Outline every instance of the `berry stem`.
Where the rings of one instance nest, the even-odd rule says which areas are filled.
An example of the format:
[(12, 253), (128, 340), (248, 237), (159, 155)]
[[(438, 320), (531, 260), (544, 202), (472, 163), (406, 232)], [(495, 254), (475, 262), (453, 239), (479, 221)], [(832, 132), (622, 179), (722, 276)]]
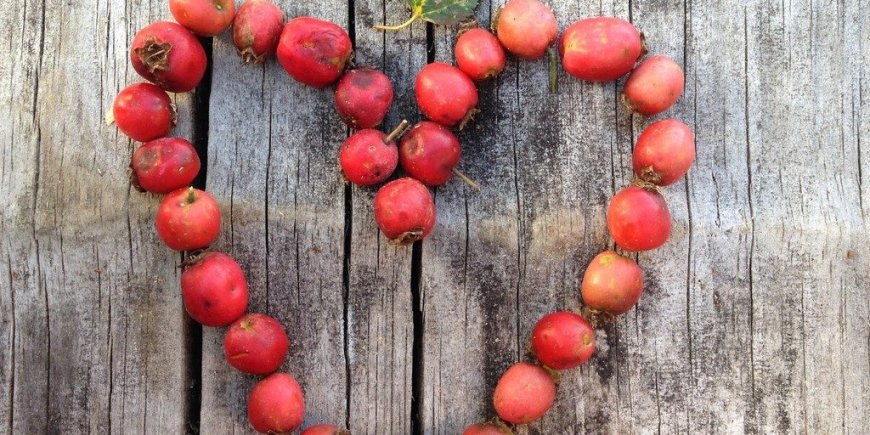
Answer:
[(185, 203), (187, 204), (191, 204), (195, 202), (196, 200), (196, 193), (194, 188), (189, 186), (187, 194), (185, 198)]
[(409, 123), (408, 121), (403, 119), (399, 125), (387, 135), (384, 139), (384, 143), (387, 144), (397, 139), (405, 130), (408, 127)]
[(422, 8), (415, 8), (415, 10), (411, 17), (405, 22), (398, 25), (393, 26), (381, 25), (375, 25), (374, 28), (378, 30), (399, 30), (406, 27), (410, 25), (419, 18), (422, 14)]
[(547, 49), (549, 56), (549, 90), (550, 94), (557, 94), (558, 90), (558, 56), (555, 49), (551, 47)]
[(478, 184), (468, 177), (463, 173), (454, 167), (452, 172), (466, 183), (471, 187), (477, 191), (480, 191), (480, 188)]

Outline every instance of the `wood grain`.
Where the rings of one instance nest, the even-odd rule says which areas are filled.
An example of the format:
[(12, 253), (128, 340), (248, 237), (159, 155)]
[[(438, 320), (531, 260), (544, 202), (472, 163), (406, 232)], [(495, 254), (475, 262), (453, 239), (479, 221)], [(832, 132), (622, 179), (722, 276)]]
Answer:
[[(631, 115), (617, 102), (621, 84), (583, 83), (560, 71), (558, 95), (547, 93), (547, 63), (510, 60), (503, 76), (479, 86), (482, 113), (459, 135), (464, 148), (460, 168), (484, 187), (477, 193), (456, 179), (434, 190), (439, 219), (433, 235), (415, 248), (389, 246), (372, 221), (372, 190), (346, 186), (336, 163), (338, 148), (349, 132), (334, 112), (332, 90), (314, 90), (293, 82), (274, 60), (263, 66), (243, 65), (226, 34), (215, 38), (208, 116), (194, 126), (196, 103), (188, 96), (175, 96), (180, 113), (177, 136), (207, 131), (207, 188), (221, 201), (225, 222), (218, 246), (241, 262), (251, 286), (251, 310), (270, 313), (286, 326), (292, 346), (283, 368), (302, 382), (308, 407), (305, 425), (334, 421), (357, 433), (459, 433), (467, 424), (492, 417), (491, 392), (504, 368), (525, 357), (531, 328), (540, 316), (555, 309), (580, 309), (578, 286), (587, 261), (612, 245), (603, 223), (609, 197), (631, 180), (632, 143), (651, 120)], [(697, 159), (687, 178), (664, 190), (675, 222), (672, 238), (661, 250), (634, 256), (646, 271), (646, 290), (636, 309), (598, 331), (598, 351), (587, 366), (563, 374), (557, 401), (547, 417), (517, 433), (865, 433), (870, 407), (870, 185), (863, 178), (870, 165), (866, 142), (870, 128), (870, 1), (833, 2), (579, 1), (550, 1), (561, 27), (586, 16), (614, 15), (629, 19), (645, 32), (651, 52), (671, 55), (686, 71), (686, 90), (676, 106), (661, 116), (682, 119), (697, 133)], [(245, 414), (246, 394), (257, 378), (236, 373), (222, 359), (223, 330), (203, 328), (201, 360), (178, 295), (177, 256), (161, 245), (152, 228), (157, 198), (130, 191), (125, 169), (135, 145), (102, 120), (117, 91), (138, 79), (128, 64), (127, 47), (138, 27), (170, 16), (165, 2), (13, 2), (0, 11), (0, 43), (10, 54), (0, 61), (0, 199), (0, 349), (0, 429), (0, 433), (251, 433)], [(373, 24), (403, 22), (410, 12), (399, 1), (278, 2), (289, 16), (314, 15), (353, 30), (357, 63), (385, 70), (394, 82), (396, 101), (383, 128), (388, 130), (402, 119), (420, 120), (412, 90), (417, 70), (430, 60), (451, 62), (456, 30), (417, 24), (396, 33), (375, 32)], [(486, 27), (502, 0), (481, 2), (476, 18)]]

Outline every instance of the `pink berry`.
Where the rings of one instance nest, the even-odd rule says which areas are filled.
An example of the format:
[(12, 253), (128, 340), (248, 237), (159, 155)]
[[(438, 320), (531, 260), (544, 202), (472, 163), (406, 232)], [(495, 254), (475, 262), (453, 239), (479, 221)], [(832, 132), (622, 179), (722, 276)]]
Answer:
[(581, 288), (581, 293), (584, 304), (596, 310), (618, 315), (627, 312), (636, 305), (641, 296), (643, 289), (643, 272), (634, 260), (609, 250), (596, 255), (589, 264), (584, 275)]
[(625, 85), (623, 93), (623, 101), (630, 110), (648, 116), (653, 116), (670, 108), (680, 97), (684, 88), (684, 77), (683, 70), (670, 57), (660, 55), (647, 58), (639, 64), (631, 74)]
[(572, 24), (564, 31), (559, 46), (560, 55), (564, 69), (573, 76), (590, 81), (611, 81), (616, 80), (631, 71), (636, 61), (646, 52), (642, 35), (634, 25), (627, 21), (614, 17), (596, 17), (581, 20)]
[(338, 83), (335, 93), (335, 106), (340, 116), (347, 126), (354, 129), (360, 129), (373, 128), (380, 125), (390, 108), (394, 96), (393, 87), (388, 77), (383, 73), (377, 70), (365, 68), (347, 71)]
[(153, 23), (143, 28), (135, 35), (131, 44), (130, 53), (131, 62), (135, 70), (144, 78), (171, 92), (187, 92), (193, 90), (199, 83), (205, 73), (207, 62), (205, 51), (194, 35), (188, 30), (176, 23), (162, 21)]
[(191, 264), (187, 266), (181, 276), (181, 289), (185, 310), (196, 321), (204, 326), (219, 327), (228, 325), (243, 315), (248, 303), (248, 286), (243, 271), (236, 261), (228, 255), (218, 252), (208, 252)]
[(387, 135), (380, 131), (372, 129), (364, 129), (354, 133), (343, 143), (339, 155), (339, 162), (346, 179), (352, 183), (362, 186), (371, 186), (382, 182), (391, 176), (397, 166), (399, 157), (397, 147), (394, 140), (387, 141)]
[(634, 186), (630, 186), (623, 189), (613, 197), (608, 207), (606, 220), (610, 234), (618, 246), (627, 251), (644, 251), (658, 248), (666, 242), (670, 234), (671, 226), (669, 210), (663, 197), (657, 192)]
[(170, 11), (177, 22), (194, 33), (205, 36), (217, 36), (227, 28), (233, 20), (235, 11), (235, 0), (169, 0)]
[(285, 373), (274, 373), (256, 383), (249, 395), (247, 408), (249, 421), (254, 429), (261, 433), (279, 434), (290, 433), (295, 430), (302, 424), (305, 412), (304, 396), (301, 388), (294, 377)]
[(347, 430), (336, 425), (328, 424), (320, 424), (318, 425), (312, 426), (304, 430), (300, 435), (349, 435), (352, 433)]
[(502, 376), (497, 383), (493, 396), (493, 402), (496, 412), (501, 419), (511, 424), (527, 424), (539, 419), (547, 412), (555, 400), (556, 386), (549, 374), (541, 367), (528, 363), (520, 362), (510, 367)]
[(645, 181), (661, 186), (666, 186), (674, 183), (683, 177), (687, 173), (695, 158), (695, 142), (693, 133), (687, 125), (680, 121), (673, 119), (666, 119), (655, 122), (647, 127), (639, 137), (633, 152), (633, 167), (636, 174)]
[(432, 231), (436, 220), (436, 216), (434, 200), (427, 187), (415, 179), (405, 177), (395, 180), (381, 187), (376, 194), (374, 200), (374, 215), (377, 224), (386, 237), (396, 244), (409, 244), (424, 238)]
[(304, 84), (318, 88), (322, 88), (332, 84), (340, 77), (352, 53), (352, 44), (348, 33), (342, 28), (332, 22), (311, 17), (304, 16), (290, 19), (285, 26), (281, 36), (277, 50), (277, 58), (282, 66), (292, 78)]
[(244, 373), (264, 375), (271, 373), (279, 368), (287, 354), (289, 346), (289, 341), (283, 326), (274, 318), (264, 314), (253, 313), (245, 315), (234, 322), (226, 331), (224, 342), (224, 351), (225, 357), (231, 366)]
[(492, 33), (482, 28), (474, 28), (461, 34), (456, 42), (454, 50), (458, 68), (475, 81), (487, 80), (497, 76), (505, 69), (506, 56), (502, 45)]
[(404, 170), (413, 178), (429, 186), (436, 186), (444, 184), (453, 176), (453, 171), (460, 158), (461, 150), (459, 141), (454, 134), (444, 127), (433, 122), (423, 121), (414, 126), (402, 139), (399, 151), (399, 159)]
[(574, 368), (586, 362), (591, 356), (595, 349), (595, 331), (583, 317), (570, 312), (555, 312), (546, 315), (539, 320), (532, 331), (532, 348), (539, 361), (552, 369), (563, 370)]
[(268, 58), (274, 55), (284, 26), (285, 15), (274, 3), (267, 0), (246, 0), (238, 10), (234, 19), (232, 35), (233, 42), (244, 62), (253, 63), (262, 63)]
[(114, 121), (121, 132), (134, 140), (144, 142), (166, 136), (174, 127), (176, 114), (175, 109), (168, 94), (162, 89), (155, 85), (148, 83), (137, 83), (127, 87), (120, 91), (113, 103), (113, 115)]
[(192, 187), (178, 189), (167, 194), (158, 207), (156, 219), (156, 228), (159, 235), (166, 245), (172, 249), (179, 251), (189, 251), (208, 247), (219, 235), (221, 215), (219, 206), (212, 196), (206, 192)]
[(196, 177), (200, 169), (200, 160), (192, 144), (183, 138), (172, 137), (153, 140), (142, 145), (134, 152), (130, 165), (133, 173), (132, 177), (134, 185), (145, 191), (156, 193), (167, 193), (188, 186)]
[(425, 116), (431, 120), (445, 126), (450, 127), (467, 122), (475, 112), (478, 101), (478, 95), (476, 87), (470, 78), (457, 68), (447, 64), (435, 62), (424, 66), (417, 75), (415, 86), (415, 92), (418, 106)]
[(508, 51), (520, 58), (528, 60), (540, 59), (545, 55), (548, 48), (552, 46), (558, 36), (558, 27), (556, 19), (551, 9), (539, 0), (509, 0), (501, 9), (496, 19), (495, 28), (498, 39)]

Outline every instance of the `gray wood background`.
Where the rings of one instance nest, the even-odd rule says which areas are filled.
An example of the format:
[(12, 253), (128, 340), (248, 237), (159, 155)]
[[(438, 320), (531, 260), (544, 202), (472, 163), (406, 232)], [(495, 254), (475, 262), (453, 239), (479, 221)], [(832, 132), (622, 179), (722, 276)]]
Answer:
[[(241, 65), (226, 34), (212, 41), (213, 75), (194, 95), (176, 95), (181, 121), (174, 134), (193, 138), (208, 162), (202, 182), (222, 203), (225, 224), (217, 247), (239, 258), (251, 283), (251, 309), (270, 313), (285, 323), (293, 344), (284, 368), (299, 378), (307, 394), (307, 424), (329, 421), (347, 424), (356, 434), (457, 433), (467, 424), (491, 416), (490, 393), (501, 372), (525, 353), (532, 324), (548, 310), (579, 308), (578, 282), (590, 257), (611, 245), (603, 221), (608, 198), (630, 180), (630, 147), (648, 121), (629, 114), (618, 103), (619, 84), (585, 84), (561, 73), (559, 94), (547, 95), (546, 62), (510, 62), (499, 80), (480, 86), (482, 113), (461, 136), (465, 151), (460, 167), (484, 187), (478, 194), (456, 180), (435, 191), (439, 222), (431, 238), (413, 248), (387, 245), (372, 220), (372, 190), (346, 187), (336, 165), (337, 150), (347, 132), (332, 109), (332, 93), (296, 85), (274, 61), (262, 67)], [(697, 162), (687, 178), (665, 191), (674, 219), (674, 234), (665, 248), (636, 257), (647, 274), (646, 290), (637, 308), (599, 332), (599, 349), (589, 364), (564, 376), (553, 411), (522, 433), (868, 433), (870, 404), (870, 186), (861, 175), (870, 168), (870, 154), (861, 140), (870, 137), (870, 7), (869, 1), (550, 1), (562, 27), (582, 17), (604, 14), (629, 18), (645, 32), (652, 52), (673, 56), (686, 70), (685, 96), (666, 115), (685, 120), (697, 133)], [(195, 326), (185, 317), (178, 291), (178, 255), (161, 246), (152, 225), (157, 199), (130, 189), (126, 167), (135, 145), (102, 121), (118, 89), (138, 79), (127, 59), (128, 42), (142, 25), (171, 16), (164, 0), (10, 1), (0, 9), (0, 138), (0, 433), (250, 433), (244, 413), (245, 394), (256, 378), (235, 373), (222, 361), (222, 331)], [(385, 69), (394, 81), (397, 98), (387, 124), (419, 119), (412, 92), (416, 71), (429, 60), (451, 61), (455, 31), (418, 24), (388, 35), (372, 30), (373, 24), (402, 22), (409, 14), (399, 0), (281, 1), (288, 16), (311, 14), (348, 26), (356, 42), (356, 63)], [(500, 0), (483, 1), (477, 13), (487, 25)]]

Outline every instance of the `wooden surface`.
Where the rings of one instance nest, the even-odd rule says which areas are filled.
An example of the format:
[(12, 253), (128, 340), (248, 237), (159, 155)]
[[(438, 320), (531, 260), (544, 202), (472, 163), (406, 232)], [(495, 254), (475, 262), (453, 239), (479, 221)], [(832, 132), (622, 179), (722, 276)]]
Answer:
[[(546, 93), (546, 63), (509, 61), (504, 75), (480, 86), (482, 112), (462, 134), (462, 169), (484, 187), (480, 194), (455, 181), (435, 190), (439, 221), (431, 237), (413, 248), (386, 244), (372, 220), (372, 190), (345, 186), (336, 164), (337, 149), (348, 132), (334, 112), (331, 91), (306, 88), (292, 81), (274, 61), (260, 67), (241, 64), (226, 34), (212, 41), (213, 75), (194, 95), (176, 95), (180, 122), (174, 134), (194, 139), (207, 162), (203, 184), (221, 201), (225, 222), (217, 246), (238, 258), (251, 282), (251, 309), (275, 315), (287, 328), (293, 344), (283, 368), (298, 377), (306, 392), (307, 424), (330, 421), (348, 425), (355, 434), (458, 433), (467, 424), (493, 415), (489, 394), (502, 371), (525, 354), (532, 325), (546, 311), (579, 308), (578, 286), (586, 262), (611, 245), (604, 225), (605, 203), (629, 179), (632, 142), (650, 120), (630, 115), (618, 102), (619, 84), (587, 84), (560, 73), (558, 96)], [(636, 309), (599, 331), (598, 351), (588, 365), (564, 375), (553, 411), (519, 433), (867, 433), (870, 420), (870, 185), (862, 179), (870, 164), (866, 142), (870, 127), (870, 1), (833, 2), (550, 1), (562, 28), (578, 18), (602, 14), (628, 18), (646, 33), (651, 52), (671, 55), (687, 71), (684, 97), (665, 115), (685, 120), (697, 133), (697, 160), (688, 177), (665, 191), (674, 219), (673, 237), (663, 249), (636, 256), (647, 275), (645, 293)], [(166, 1), (13, 1), (0, 10), (0, 45), (7, 54), (0, 62), (0, 200), (0, 433), (250, 433), (244, 412), (245, 395), (255, 379), (229, 370), (221, 354), (222, 331), (192, 325), (181, 308), (176, 265), (182, 258), (161, 246), (152, 227), (157, 198), (131, 190), (125, 169), (135, 145), (102, 120), (119, 88), (138, 80), (126, 56), (134, 32), (149, 22), (170, 17)], [(289, 16), (308, 14), (329, 19), (353, 31), (357, 64), (383, 68), (393, 80), (397, 97), (385, 128), (419, 118), (412, 92), (415, 74), (428, 60), (451, 61), (454, 30), (417, 24), (387, 35), (371, 28), (373, 24), (402, 22), (408, 13), (400, 1), (357, 0), (353, 2), (278, 1)], [(485, 26), (501, 1), (482, 1), (476, 15)]]

